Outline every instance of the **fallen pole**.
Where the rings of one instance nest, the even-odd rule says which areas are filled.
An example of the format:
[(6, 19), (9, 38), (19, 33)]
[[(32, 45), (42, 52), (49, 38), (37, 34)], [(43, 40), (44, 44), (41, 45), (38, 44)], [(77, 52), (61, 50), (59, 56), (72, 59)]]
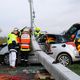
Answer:
[(32, 42), (33, 52), (34, 50), (37, 55), (37, 57), (39, 61), (47, 70), (55, 79), (56, 80), (80, 80), (80, 76), (75, 73), (61, 64), (59, 63), (55, 63), (57, 64), (53, 63), (54, 59), (41, 50), (41, 49), (35, 39), (33, 37)]

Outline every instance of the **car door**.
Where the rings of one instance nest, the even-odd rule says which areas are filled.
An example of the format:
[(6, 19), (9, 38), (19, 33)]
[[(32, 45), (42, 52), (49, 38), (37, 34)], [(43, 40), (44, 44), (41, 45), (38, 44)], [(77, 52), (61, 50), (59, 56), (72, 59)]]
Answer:
[(5, 53), (9, 53), (8, 49), (8, 45), (4, 46), (0, 51), (0, 55), (5, 55)]
[(62, 36), (58, 36), (58, 38), (56, 35), (56, 43), (55, 41), (52, 45), (51, 43), (51, 51), (54, 53), (51, 55), (55, 60), (57, 56), (58, 54), (59, 56), (59, 53), (66, 51), (66, 46), (65, 41), (66, 41)]
[(41, 36), (38, 40), (38, 43), (40, 47), (44, 52), (45, 50), (45, 46), (46, 36), (45, 35)]
[(51, 50), (53, 54), (52, 53), (52, 57), (56, 59), (57, 55), (60, 55), (58, 54), (64, 51), (65, 51), (66, 47), (65, 49), (65, 43), (53, 43), (55, 44), (51, 44)]

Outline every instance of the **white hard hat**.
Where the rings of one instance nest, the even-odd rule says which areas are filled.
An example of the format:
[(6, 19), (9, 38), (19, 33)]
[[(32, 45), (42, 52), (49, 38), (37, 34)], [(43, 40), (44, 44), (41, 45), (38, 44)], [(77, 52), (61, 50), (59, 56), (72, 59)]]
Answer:
[(26, 28), (22, 31), (27, 31), (28, 33), (29, 30), (30, 29)]
[(16, 26), (13, 30), (14, 31), (18, 31), (19, 30)]

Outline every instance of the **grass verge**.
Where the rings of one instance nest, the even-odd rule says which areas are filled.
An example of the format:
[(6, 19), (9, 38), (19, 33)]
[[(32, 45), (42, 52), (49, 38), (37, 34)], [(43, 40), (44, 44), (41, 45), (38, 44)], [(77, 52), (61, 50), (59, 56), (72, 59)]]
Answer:
[(80, 75), (80, 62), (77, 62), (68, 66), (67, 67), (74, 72), (79, 75)]

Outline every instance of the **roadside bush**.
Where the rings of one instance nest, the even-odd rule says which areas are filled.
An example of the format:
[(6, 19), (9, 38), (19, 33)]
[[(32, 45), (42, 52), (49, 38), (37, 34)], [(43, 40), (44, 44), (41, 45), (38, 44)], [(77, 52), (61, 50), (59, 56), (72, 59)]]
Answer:
[(5, 43), (7, 43), (7, 37), (0, 37), (0, 44)]

